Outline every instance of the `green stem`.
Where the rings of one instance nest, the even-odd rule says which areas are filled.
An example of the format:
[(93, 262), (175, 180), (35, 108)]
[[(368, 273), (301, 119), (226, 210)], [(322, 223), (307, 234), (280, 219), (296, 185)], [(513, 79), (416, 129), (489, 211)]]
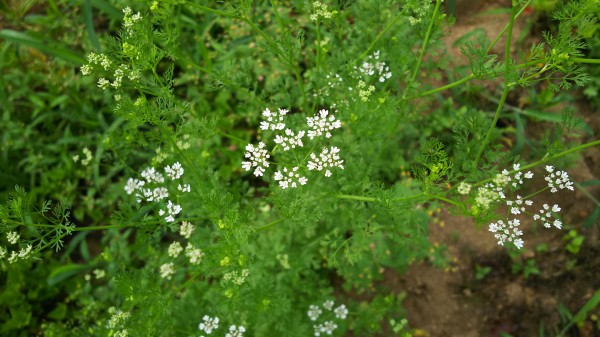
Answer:
[(258, 231), (263, 231), (269, 229), (274, 226), (278, 224), (283, 222), (285, 220), (281, 219), (280, 219), (267, 224), (256, 228), (255, 230)]
[(439, 10), (442, 0), (436, 0), (436, 3), (432, 17), (426, 33), (424, 41), (419, 54), (415, 68), (408, 82), (409, 85), (413, 83), (417, 76), (420, 69), (421, 64), (431, 36), (433, 29)]
[[(526, 165), (522, 167), (518, 170), (509, 171), (510, 176), (511, 175), (517, 172), (533, 168), (539, 165), (544, 164), (556, 159), (572, 153), (578, 152), (587, 148), (595, 146), (600, 144), (600, 139), (592, 142), (580, 145), (571, 149), (564, 151), (548, 157), (545, 157), (531, 164)], [(483, 185), (494, 180), (494, 178), (489, 178), (472, 185), (477, 186)]]
[(499, 118), (501, 112), (505, 101), (510, 90), (510, 86), (508, 84), (509, 77), (508, 76), (511, 70), (510, 55), (512, 35), (513, 27), (516, 15), (515, 11), (516, 9), (513, 4), (511, 12), (510, 20), (507, 33), (505, 51), (505, 56), (504, 60), (505, 64), (505, 73), (504, 78), (505, 85), (500, 102), (498, 106), (495, 114), (494, 119), (480, 147), (475, 159), (474, 167), (478, 167), (478, 162), (486, 146)]
[(453, 205), (457, 207), (459, 207), (459, 205), (458, 203), (454, 201), (441, 196), (433, 195), (429, 194), (425, 194), (424, 196), (429, 197), (443, 201)]
[(492, 49), (502, 36), (508, 30), (510, 35), (511, 33), (512, 35), (512, 28), (514, 20), (515, 19), (521, 15), (523, 11), (524, 11), (531, 1), (532, 0), (528, 0), (516, 14), (517, 15), (513, 15), (514, 11), (514, 7), (512, 8), (511, 15), (511, 20), (496, 37), (488, 47), (486, 50), (486, 54)]
[(235, 140), (241, 143), (246, 144), (248, 143), (248, 141), (232, 135), (226, 133), (221, 131), (218, 131), (218, 134), (222, 135), (222, 136), (230, 139)]
[(600, 64), (600, 59), (591, 59), (583, 58), (573, 57), (568, 60), (571, 61), (578, 63), (583, 63), (596, 64)]
[(422, 97), (442, 91), (449, 89), (469, 81), (476, 78), (474, 74), (472, 74), (459, 80), (446, 85), (438, 88), (427, 91), (424, 92), (416, 96), (409, 98), (405, 100), (410, 100)]
[(367, 49), (354, 61), (357, 62), (361, 60), (367, 56), (374, 48), (375, 46), (379, 41), (387, 32), (387, 31), (391, 29), (403, 15), (402, 11), (381, 31), (371, 43)]
[(343, 199), (355, 200), (360, 201), (375, 202), (379, 201), (378, 199), (370, 197), (366, 197), (362, 196), (351, 195), (339, 194), (340, 195), (335, 195), (336, 198)]

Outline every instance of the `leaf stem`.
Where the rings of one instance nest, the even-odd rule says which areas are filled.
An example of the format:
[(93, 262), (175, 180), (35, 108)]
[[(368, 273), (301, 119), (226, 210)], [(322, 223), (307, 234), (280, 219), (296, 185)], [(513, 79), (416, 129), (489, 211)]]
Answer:
[(410, 79), (409, 78), (408, 84), (411, 85), (415, 80), (417, 76), (420, 69), (421, 63), (428, 45), (433, 29), (439, 10), (442, 0), (436, 0), (436, 4), (432, 15), (431, 20), (422, 45), (417, 62)]

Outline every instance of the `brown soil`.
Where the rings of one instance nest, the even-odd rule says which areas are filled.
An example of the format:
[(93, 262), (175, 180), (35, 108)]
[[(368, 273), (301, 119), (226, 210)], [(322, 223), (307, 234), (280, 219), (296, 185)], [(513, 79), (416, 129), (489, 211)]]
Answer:
[[(447, 246), (450, 264), (445, 270), (423, 261), (410, 267), (402, 276), (390, 270), (385, 271), (384, 285), (407, 294), (404, 304), (410, 325), (420, 336), (443, 337), (499, 337), (503, 333), (509, 333), (513, 336), (539, 336), (540, 327), (544, 326), (545, 336), (552, 336), (567, 325), (559, 314), (559, 306), (563, 306), (575, 315), (600, 286), (599, 223), (585, 228), (579, 226), (594, 208), (594, 203), (578, 188), (575, 192), (562, 192), (550, 195), (540, 195), (536, 203), (556, 203), (561, 205), (564, 222), (569, 224), (561, 230), (556, 229), (534, 228), (528, 223), (524, 222), (526, 247), (522, 256), (511, 258), (506, 248), (500, 247), (485, 226), (478, 226), (469, 218), (459, 217), (441, 212), (436, 221), (430, 225), (430, 242)], [(444, 42), (457, 64), (468, 64), (467, 60), (452, 43), (458, 38), (476, 28), (483, 28), (491, 39), (508, 23), (508, 14), (484, 14), (494, 9), (509, 8), (511, 1), (486, 1), (456, 0), (457, 21)], [(583, 152), (580, 162), (567, 170), (574, 181), (600, 179), (600, 149), (592, 148)], [(579, 254), (571, 254), (566, 249), (565, 236), (571, 227), (586, 238)], [(600, 336), (594, 322), (588, 320), (583, 326), (570, 328), (564, 335), (585, 337)], [(600, 126), (600, 116), (588, 107), (579, 107), (580, 116), (598, 133)], [(513, 272), (513, 268), (529, 260), (533, 261), (540, 274), (526, 276), (522, 272)], [(490, 272), (481, 279), (476, 278), (477, 267), (491, 267)], [(518, 36), (523, 28), (524, 20), (518, 20), (515, 24), (514, 36)], [(586, 191), (600, 200), (600, 188), (587, 187)], [(503, 57), (504, 41), (500, 39), (494, 51)], [(544, 125), (530, 126), (533, 135), (544, 129)], [(542, 176), (542, 171), (536, 171), (538, 177)]]

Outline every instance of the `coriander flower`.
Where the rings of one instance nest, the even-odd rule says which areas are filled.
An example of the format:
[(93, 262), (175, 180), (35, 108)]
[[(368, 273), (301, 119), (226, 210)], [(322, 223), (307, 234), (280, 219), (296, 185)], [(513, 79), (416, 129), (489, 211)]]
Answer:
[(270, 166), (268, 160), (270, 156), (265, 148), (266, 146), (264, 142), (259, 142), (258, 146), (255, 147), (253, 144), (247, 144), (246, 149), (245, 158), (247, 158), (251, 161), (246, 161), (242, 162), (242, 168), (248, 171), (253, 167), (255, 167), (254, 174), (256, 176), (262, 176), (267, 168)]
[(328, 300), (323, 303), (323, 308), (330, 311), (332, 310), (334, 305), (334, 301), (330, 300)]
[(172, 243), (171, 244), (168, 249), (168, 255), (171, 257), (176, 258), (183, 250), (183, 248), (179, 242), (176, 241)]
[(178, 186), (178, 190), (185, 193), (186, 192), (188, 192), (188, 194), (191, 190), (191, 188), (189, 184), (182, 184), (184, 185), (179, 184)]
[(299, 185), (297, 184), (304, 185), (308, 182), (306, 177), (302, 177), (296, 172), (299, 168), (294, 166), (290, 171), (286, 168), (283, 169), (283, 174), (281, 171), (277, 171), (274, 176), (274, 180), (279, 181), (279, 186), (284, 189), (286, 189), (290, 187), (295, 188)]
[(166, 263), (162, 265), (161, 264), (160, 271), (161, 277), (164, 279), (171, 279), (171, 278), (174, 273), (174, 264), (172, 263)]
[(541, 209), (539, 211), (540, 214), (534, 214), (533, 217), (534, 220), (539, 220), (543, 223), (544, 227), (549, 228), (552, 226), (556, 227), (558, 229), (562, 229), (562, 222), (558, 219), (552, 220), (553, 216), (552, 212), (553, 213), (558, 213), (562, 210), (559, 205), (555, 204), (551, 207), (547, 204), (543, 204)]
[(461, 182), (458, 186), (457, 189), (458, 193), (464, 195), (468, 195), (470, 192), (472, 187), (471, 184), (465, 182)]
[(287, 151), (291, 149), (296, 148), (296, 146), (303, 147), (302, 138), (304, 137), (305, 131), (299, 131), (297, 135), (290, 129), (285, 129), (286, 136), (276, 135), (274, 142), (282, 146), (284, 151)]
[(330, 132), (331, 131), (338, 128), (341, 128), (341, 121), (336, 119), (333, 114), (330, 115), (328, 110), (322, 109), (316, 114), (312, 117), (307, 117), (307, 125), (312, 129), (308, 131), (308, 136), (311, 140), (316, 137), (325, 134), (326, 139), (332, 136)]
[(284, 122), (283, 124), (284, 116), (290, 111), (285, 109), (278, 109), (278, 112), (272, 112), (267, 108), (262, 112), (262, 116), (267, 120), (260, 122), (260, 128), (263, 130), (269, 130), (273, 131), (278, 130), (282, 130), (286, 127)]
[(188, 243), (185, 250), (185, 255), (190, 259), (190, 263), (193, 264), (199, 264), (204, 254), (201, 249), (197, 248), (194, 248), (192, 244)]
[(176, 180), (180, 178), (183, 174), (184, 170), (179, 162), (177, 162), (171, 166), (167, 165), (165, 168), (165, 172), (170, 179), (172, 180)]
[(12, 244), (16, 244), (19, 240), (20, 239), (20, 235), (17, 232), (11, 231), (9, 232), (8, 232), (6, 236), (7, 236), (7, 241)]
[(187, 239), (189, 239), (191, 236), (194, 230), (194, 226), (189, 222), (185, 221), (183, 221), (180, 227), (180, 235), (181, 235)]
[(307, 314), (312, 321), (316, 321), (322, 312), (322, 311), (318, 306), (314, 305), (310, 305)]
[(340, 159), (339, 154), (340, 150), (336, 147), (332, 147), (328, 149), (326, 148), (323, 149), (318, 157), (313, 153), (309, 154), (311, 159), (308, 163), (307, 166), (309, 170), (314, 170), (321, 171), (325, 169), (325, 176), (329, 178), (332, 174), (329, 168), (336, 168), (344, 169), (343, 163), (344, 161)]
[(130, 195), (135, 191), (138, 189), (142, 188), (145, 184), (145, 182), (137, 179), (129, 178), (126, 184), (125, 189), (126, 193), (129, 195)]
[(342, 304), (334, 310), (334, 313), (336, 317), (343, 320), (346, 319), (348, 312), (348, 310), (344, 304)]
[(489, 232), (495, 233), (495, 237), (498, 241), (498, 245), (503, 246), (506, 241), (511, 242), (519, 249), (523, 248), (524, 243), (521, 237), (523, 233), (518, 227), (520, 224), (520, 220), (516, 219), (507, 221), (509, 222), (504, 224), (504, 221), (499, 219), (497, 223), (491, 223), (489, 226)]
[(206, 314), (203, 318), (203, 322), (199, 324), (199, 330), (201, 330), (208, 334), (211, 334), (213, 330), (214, 330), (218, 329), (219, 323), (219, 318), (217, 317), (212, 318), (207, 315)]
[(88, 65), (83, 65), (80, 69), (81, 74), (85, 76), (90, 74), (91, 72), (91, 67)]
[(108, 87), (110, 83), (109, 81), (104, 78), (100, 78), (98, 81), (98, 87), (104, 90), (106, 90)]
[(164, 183), (164, 178), (160, 173), (159, 174), (153, 166), (142, 171), (141, 176), (149, 183), (155, 182), (158, 183)]
[(243, 333), (247, 330), (242, 326), (236, 327), (236, 325), (231, 325), (229, 329), (229, 331), (226, 335), (226, 337), (243, 337)]
[(556, 192), (560, 189), (567, 189), (572, 191), (574, 190), (573, 183), (570, 179), (566, 171), (555, 171), (554, 166), (546, 166), (546, 170), (549, 174), (545, 178), (550, 188), (552, 193)]

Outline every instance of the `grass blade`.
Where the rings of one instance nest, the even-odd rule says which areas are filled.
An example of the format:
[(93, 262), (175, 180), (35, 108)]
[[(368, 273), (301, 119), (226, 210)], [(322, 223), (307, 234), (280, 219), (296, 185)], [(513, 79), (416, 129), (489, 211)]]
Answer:
[(34, 48), (44, 53), (46, 53), (73, 63), (82, 64), (86, 62), (85, 58), (79, 54), (66, 48), (60, 46), (52, 45), (38, 38), (29, 35), (25, 33), (7, 29), (0, 30), (0, 39), (3, 39)]

